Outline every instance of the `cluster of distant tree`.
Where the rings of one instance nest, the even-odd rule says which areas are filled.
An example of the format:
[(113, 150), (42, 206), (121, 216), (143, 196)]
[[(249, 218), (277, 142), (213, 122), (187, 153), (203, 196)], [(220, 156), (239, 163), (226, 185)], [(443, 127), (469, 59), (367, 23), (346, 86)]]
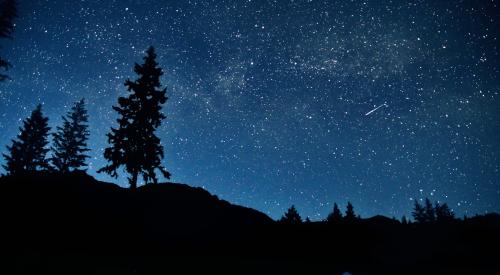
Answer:
[[(6, 161), (4, 167), (8, 175), (14, 175), (41, 170), (53, 170), (63, 172), (68, 172), (86, 166), (85, 161), (88, 157), (85, 152), (89, 151), (86, 143), (89, 135), (87, 122), (88, 117), (83, 98), (74, 105), (69, 113), (61, 118), (64, 120), (62, 126), (58, 126), (53, 134), (53, 145), (47, 149), (50, 128), (48, 125), (48, 118), (43, 115), (42, 110), (42, 106), (40, 103), (26, 120), (25, 119), (18, 135), (16, 139), (12, 140), (12, 145), (7, 147), (8, 153), (3, 155)], [(51, 157), (47, 157), (48, 151), (52, 152)]]
[[(342, 214), (337, 204), (338, 203), (334, 203), (333, 211), (328, 215), (325, 221), (328, 223), (339, 223), (343, 222), (346, 223), (350, 223), (354, 222), (360, 218), (360, 216), (355, 214), (354, 208), (351, 202), (348, 202), (346, 208), (345, 214)], [(299, 224), (303, 222), (310, 222), (310, 219), (307, 217), (304, 221), (302, 218), (293, 204), (284, 214), (278, 221), (285, 224)]]
[[(420, 201), (415, 201), (414, 208), (412, 214), (415, 223), (445, 223), (455, 220), (455, 216), (453, 212), (446, 203), (441, 204), (438, 202), (432, 203), (427, 197), (423, 205), (418, 202)], [(334, 203), (333, 209), (324, 221), (330, 224), (352, 223), (362, 218), (360, 216), (355, 214), (354, 208), (351, 202), (348, 202), (346, 208), (345, 214), (343, 214), (336, 203)], [(303, 220), (299, 213), (293, 204), (278, 221), (285, 224), (299, 224), (305, 222), (310, 222), (309, 218)], [(401, 220), (401, 224), (408, 224), (412, 222), (405, 217), (404, 215)]]
[[(160, 125), (165, 116), (161, 113), (162, 106), (167, 100), (166, 89), (161, 89), (160, 77), (163, 73), (156, 61), (155, 48), (151, 47), (147, 50), (143, 65), (135, 64), (134, 71), (140, 76), (136, 81), (126, 80), (125, 85), (129, 92), (129, 97), (119, 97), (117, 106), (112, 107), (119, 114), (118, 123), (118, 128), (112, 128), (107, 135), (110, 146), (104, 150), (104, 157), (110, 163), (97, 171), (107, 173), (117, 178), (117, 171), (122, 165), (130, 175), (129, 180), (131, 188), (136, 188), (138, 176), (142, 175), (144, 183), (157, 182), (155, 170), (159, 170), (165, 178), (169, 178), (170, 174), (161, 164), (164, 154), (160, 139), (155, 135), (155, 131)], [(4, 167), (8, 175), (16, 175), (29, 172), (47, 170), (65, 172), (74, 171), (86, 166), (87, 153), (87, 140), (89, 135), (87, 110), (83, 99), (73, 106), (70, 112), (63, 117), (63, 125), (56, 127), (56, 132), (52, 134), (53, 138), (52, 147), (48, 147), (49, 133), (48, 118), (43, 115), (40, 103), (24, 122), (16, 139), (12, 140), (12, 145), (7, 146), (8, 152), (3, 155), (6, 161)], [(46, 157), (50, 150), (52, 156)], [(0, 37), (2, 32), (0, 20)]]
[(440, 204), (437, 202), (433, 203), (426, 197), (424, 205), (420, 204), (417, 200), (415, 200), (414, 209), (412, 213), (413, 219), (414, 217), (415, 222), (422, 223), (447, 222), (451, 221), (455, 219), (455, 215), (446, 203)]

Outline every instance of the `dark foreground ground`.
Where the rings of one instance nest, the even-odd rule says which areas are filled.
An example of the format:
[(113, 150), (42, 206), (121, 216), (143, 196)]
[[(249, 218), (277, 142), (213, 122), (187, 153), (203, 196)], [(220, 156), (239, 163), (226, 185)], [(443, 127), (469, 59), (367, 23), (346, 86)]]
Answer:
[(133, 192), (108, 183), (99, 182), (84, 174), (60, 175), (40, 173), (21, 177), (4, 177), (0, 179), (0, 274), (342, 274), (346, 272), (353, 274), (500, 274), (500, 217), (496, 214), (476, 217), (445, 224), (421, 225), (403, 225), (396, 221), (380, 216), (361, 220), (354, 224), (307, 223), (299, 225), (278, 224), (260, 212), (225, 202), (201, 189), (179, 184), (162, 184), (143, 187)]

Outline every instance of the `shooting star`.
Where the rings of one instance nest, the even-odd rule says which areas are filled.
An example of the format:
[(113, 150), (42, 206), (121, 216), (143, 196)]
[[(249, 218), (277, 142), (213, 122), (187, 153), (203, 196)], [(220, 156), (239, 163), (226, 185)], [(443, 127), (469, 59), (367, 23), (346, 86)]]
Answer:
[(383, 104), (382, 104), (379, 106), (366, 113), (365, 116), (367, 116), (374, 112), (380, 108), (384, 106), (388, 107), (386, 103), (385, 103)]

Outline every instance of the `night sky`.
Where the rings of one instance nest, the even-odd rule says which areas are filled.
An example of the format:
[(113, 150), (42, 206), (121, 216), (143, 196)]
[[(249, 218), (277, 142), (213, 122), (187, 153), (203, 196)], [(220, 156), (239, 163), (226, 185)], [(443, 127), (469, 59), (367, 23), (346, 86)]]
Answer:
[(448, 203), (458, 215), (500, 211), (500, 30), (498, 0), (445, 1), (318, 1), (314, 0), (276, 1), (165, 1), (143, 0), (89, 1), (61, 0), (55, 1), (21, 0), (13, 40), (2, 40), (0, 53), (14, 65), (8, 72), (12, 80), (0, 84), (0, 147), (3, 153), (23, 121), (40, 101), (53, 129), (73, 103), (83, 97), (87, 100), (90, 118), (90, 175), (127, 186), (125, 174), (117, 180), (95, 172), (106, 164), (102, 153), (107, 144), (106, 134), (115, 123), (116, 114), (111, 107), (127, 92), (123, 84), (127, 78), (135, 79), (133, 64), (141, 61), (149, 45), (156, 46), (159, 64), (166, 71), (162, 81), (169, 98), (163, 109), (167, 117), (158, 132), (165, 147), (164, 165), (173, 174), (172, 181), (200, 186), (228, 201), (258, 209), (277, 219), (291, 204), (295, 204), (301, 214), (315, 220), (324, 219), (336, 201), (343, 209), (348, 200), (363, 217), (379, 214), (399, 217), (410, 214), (414, 201), (425, 198)]

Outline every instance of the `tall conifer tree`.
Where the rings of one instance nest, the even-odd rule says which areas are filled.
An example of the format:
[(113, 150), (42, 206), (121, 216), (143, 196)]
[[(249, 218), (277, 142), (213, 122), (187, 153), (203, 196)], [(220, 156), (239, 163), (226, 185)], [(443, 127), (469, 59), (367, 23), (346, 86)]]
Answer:
[(48, 132), (50, 129), (48, 126), (48, 118), (43, 116), (42, 110), (42, 106), (39, 104), (31, 114), (29, 118), (25, 119), (16, 140), (12, 140), (12, 146), (7, 146), (8, 154), (3, 154), (3, 155), (7, 163), (3, 166), (9, 175), (20, 174), (24, 172), (31, 172), (39, 170), (44, 170), (49, 168), (48, 162), (46, 158), (46, 153), (50, 150), (45, 147), (48, 143)]
[(329, 214), (327, 218), (327, 222), (332, 223), (337, 223), (341, 222), (343, 217), (341, 212), (337, 204), (335, 202), (334, 205), (332, 213)]
[(82, 99), (74, 105), (66, 116), (63, 116), (63, 125), (58, 127), (57, 128), (57, 132), (53, 134), (53, 142), (54, 144), (52, 148), (53, 154), (51, 161), (54, 167), (61, 172), (69, 172), (71, 169), (76, 170), (82, 167), (86, 166), (85, 161), (88, 157), (85, 153), (89, 150), (86, 143), (89, 135), (87, 121), (88, 123), (88, 115), (85, 106), (84, 98)]
[(351, 202), (348, 202), (347, 205), (346, 209), (345, 218), (344, 216), (345, 221), (350, 222), (355, 221), (357, 218), (354, 211), (354, 208)]
[(435, 222), (436, 219), (434, 206), (430, 200), (431, 199), (426, 198), (425, 201), (425, 212), (426, 222), (430, 222), (429, 223)]
[(110, 147), (105, 149), (104, 156), (110, 163), (97, 172), (105, 172), (117, 178), (117, 169), (123, 165), (130, 175), (129, 182), (131, 189), (137, 188), (138, 175), (142, 175), (145, 183), (151, 182), (156, 183), (157, 179), (155, 170), (159, 170), (165, 178), (170, 178), (170, 173), (162, 166), (161, 162), (164, 156), (163, 147), (155, 132), (165, 117), (161, 112), (162, 106), (167, 101), (166, 89), (161, 89), (160, 78), (163, 73), (161, 68), (157, 67), (155, 48), (151, 47), (147, 50), (143, 65), (135, 64), (134, 70), (139, 76), (136, 81), (127, 80), (125, 84), (129, 92), (129, 96), (118, 98), (118, 105), (112, 108), (119, 114), (118, 123), (118, 128), (111, 128), (111, 132), (107, 134)]
[(414, 208), (412, 212), (412, 215), (416, 223), (425, 223), (427, 220), (426, 216), (425, 209), (418, 201), (416, 198), (414, 205)]

